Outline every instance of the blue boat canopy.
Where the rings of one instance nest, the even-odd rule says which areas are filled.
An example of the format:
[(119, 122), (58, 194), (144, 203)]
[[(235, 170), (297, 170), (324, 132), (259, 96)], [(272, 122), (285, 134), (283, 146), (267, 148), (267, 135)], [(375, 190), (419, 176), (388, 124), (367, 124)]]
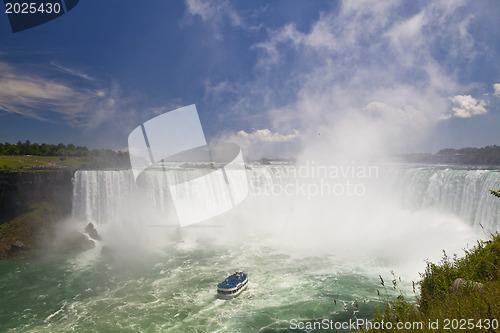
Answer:
[(247, 278), (245, 273), (238, 271), (227, 278), (221, 283), (218, 284), (218, 288), (228, 289), (232, 288), (236, 288), (238, 284), (239, 283), (243, 281)]

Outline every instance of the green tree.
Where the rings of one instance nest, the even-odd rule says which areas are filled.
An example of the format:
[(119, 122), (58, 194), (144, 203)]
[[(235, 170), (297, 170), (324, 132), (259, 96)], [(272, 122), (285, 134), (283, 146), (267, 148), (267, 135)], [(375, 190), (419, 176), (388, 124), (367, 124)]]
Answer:
[(57, 154), (55, 155), (60, 156), (67, 156), (68, 154), (67, 155), (67, 150), (63, 148), (62, 148), (58, 150), (57, 149)]
[(76, 149), (76, 156), (78, 156), (82, 157), (88, 155), (89, 152), (87, 147), (77, 146)]
[(8, 156), (9, 155), (19, 155), (19, 147), (18, 149), (17, 145), (9, 145), (6, 152)]
[(21, 155), (30, 155), (31, 153), (31, 142), (28, 140), (27, 140), (21, 145), (20, 154)]
[(40, 156), (40, 145), (38, 143), (34, 143), (33, 145), (32, 143), (30, 150), (30, 154), (33, 155)]
[(67, 145), (66, 154), (68, 156), (76, 156), (76, 146), (73, 144), (69, 144)]

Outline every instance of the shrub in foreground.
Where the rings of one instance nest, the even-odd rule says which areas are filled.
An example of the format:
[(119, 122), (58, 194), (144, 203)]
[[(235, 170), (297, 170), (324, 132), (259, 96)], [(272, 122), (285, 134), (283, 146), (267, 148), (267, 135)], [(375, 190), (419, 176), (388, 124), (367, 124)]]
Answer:
[[(374, 322), (390, 322), (392, 327), (396, 327), (397, 323), (408, 323), (418, 322), (422, 323), (422, 329), (415, 330), (415, 332), (428, 332), (460, 330), (490, 332), (500, 331), (500, 234), (495, 234), (489, 241), (479, 241), (473, 249), (465, 251), (466, 255), (460, 259), (455, 255), (452, 259), (445, 254), (439, 264), (428, 263), (420, 281), (421, 293), (416, 303), (409, 301), (400, 290), (399, 296), (394, 300), (386, 302), (383, 311), (378, 311)], [(452, 284), (458, 277), (468, 281), (459, 288), (452, 291)], [(396, 331), (396, 329), (384, 329), (385, 332)], [(413, 330), (404, 330), (409, 333)]]

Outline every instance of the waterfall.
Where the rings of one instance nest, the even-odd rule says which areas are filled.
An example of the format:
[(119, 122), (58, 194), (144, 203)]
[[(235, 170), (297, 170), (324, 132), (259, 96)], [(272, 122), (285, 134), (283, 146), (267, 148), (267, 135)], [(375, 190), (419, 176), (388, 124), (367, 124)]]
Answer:
[(129, 170), (78, 170), (75, 174), (73, 181), (73, 207), (72, 214), (75, 218), (98, 225), (102, 225), (106, 223), (119, 223), (122, 217), (122, 213), (126, 207), (133, 204), (131, 194), (135, 186), (132, 174)]
[(399, 200), (403, 207), (414, 210), (418, 210), (431, 207), (436, 207), (457, 215), (463, 220), (476, 228), (482, 227), (488, 232), (494, 232), (500, 229), (500, 199), (490, 194), (489, 190), (500, 190), (500, 170), (494, 169), (474, 169), (442, 167), (431, 167), (407, 168), (399, 168), (395, 173), (393, 180), (393, 186), (399, 195)]
[[(147, 172), (142, 181), (142, 187), (135, 184), (131, 170), (78, 170), (74, 178), (73, 205), (73, 216), (81, 220), (94, 223), (98, 226), (109, 225), (122, 226), (126, 224), (153, 224), (176, 225), (175, 214), (168, 185), (181, 183), (186, 180), (193, 177), (193, 173), (206, 174), (208, 170), (198, 169), (177, 168), (158, 172)], [(482, 227), (488, 232), (494, 232), (500, 229), (500, 200), (489, 193), (490, 189), (500, 189), (500, 170), (492, 169), (476, 170), (461, 168), (447, 168), (434, 166), (424, 167), (408, 167), (400, 166), (383, 177), (382, 181), (390, 183), (395, 200), (405, 209), (416, 211), (434, 207), (456, 215), (465, 222), (476, 228)], [(246, 169), (250, 197), (260, 190), (274, 186), (280, 186), (292, 182), (297, 175), (292, 166), (282, 165), (272, 165), (266, 166), (249, 164)], [(185, 198), (188, 205), (190, 192), (208, 191), (211, 199), (210, 205), (217, 206), (225, 203), (229, 199), (223, 195), (224, 191), (217, 188), (221, 184), (213, 183), (202, 184), (194, 183), (193, 188), (180, 188), (185, 192), (177, 195)]]
[[(178, 168), (145, 172), (137, 185), (130, 170), (79, 170), (74, 174), (73, 207), (72, 215), (77, 219), (93, 223), (98, 226), (107, 225), (120, 225), (124, 223), (124, 219), (136, 218), (142, 220), (146, 217), (155, 224), (176, 225), (175, 209), (172, 203), (169, 185), (183, 183), (184, 181), (208, 174), (211, 170), (200, 168)], [(226, 204), (230, 200), (220, 183), (209, 177), (205, 177), (203, 182), (192, 182), (190, 187), (175, 187), (177, 197), (185, 199), (185, 204), (189, 205), (189, 196), (203, 191), (207, 193), (210, 200), (209, 205), (215, 207)], [(250, 192), (277, 184), (282, 184), (290, 177), (286, 167), (247, 167), (248, 180), (250, 187)], [(143, 216), (136, 216), (136, 214), (143, 214)]]

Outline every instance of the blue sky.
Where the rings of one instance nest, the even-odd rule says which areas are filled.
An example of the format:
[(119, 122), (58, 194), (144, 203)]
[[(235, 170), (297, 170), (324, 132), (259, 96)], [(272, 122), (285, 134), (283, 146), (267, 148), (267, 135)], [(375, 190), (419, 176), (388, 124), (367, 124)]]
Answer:
[(0, 15), (0, 142), (23, 141), (85, 145), (91, 148), (126, 148), (128, 134), (141, 123), (159, 114), (185, 105), (196, 104), (208, 140), (227, 140), (238, 143), (249, 157), (298, 155), (312, 156), (355, 151), (360, 153), (435, 152), (440, 149), (500, 144), (500, 1), (483, 1), (215, 1), (197, 0), (175, 1), (84, 0), (68, 13), (50, 22), (22, 32), (12, 34), (6, 14)]

